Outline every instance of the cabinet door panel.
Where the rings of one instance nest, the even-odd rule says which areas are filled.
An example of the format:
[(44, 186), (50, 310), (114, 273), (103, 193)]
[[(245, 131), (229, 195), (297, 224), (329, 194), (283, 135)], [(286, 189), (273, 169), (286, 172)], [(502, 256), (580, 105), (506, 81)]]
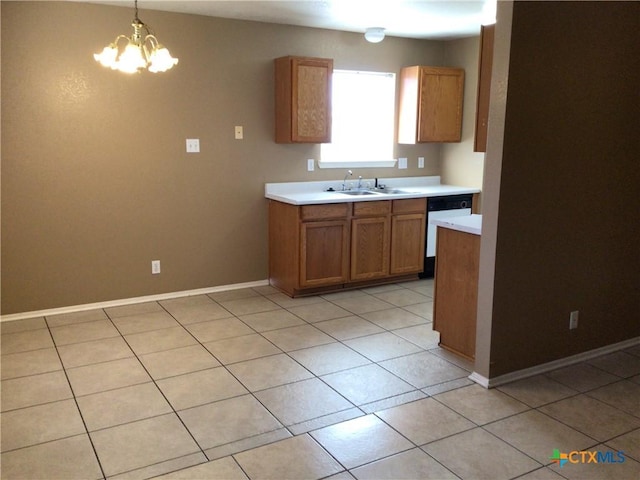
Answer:
[(383, 217), (360, 218), (352, 220), (351, 259), (351, 280), (363, 280), (387, 276), (389, 273), (389, 255), (390, 221), (388, 216)]
[(345, 220), (321, 222), (309, 222), (301, 224), (300, 239), (301, 244), (300, 275), (300, 287), (308, 287), (326, 285), (346, 282), (348, 274), (349, 223)]
[(449, 72), (442, 69), (432, 73), (426, 68), (421, 77), (421, 90), (418, 125), (418, 142), (459, 142), (461, 138), (462, 98), (464, 75), (464, 71), (453, 69)]
[(391, 237), (391, 253), (390, 274), (416, 273), (421, 272), (424, 267), (425, 245), (425, 214), (404, 214), (392, 216)]

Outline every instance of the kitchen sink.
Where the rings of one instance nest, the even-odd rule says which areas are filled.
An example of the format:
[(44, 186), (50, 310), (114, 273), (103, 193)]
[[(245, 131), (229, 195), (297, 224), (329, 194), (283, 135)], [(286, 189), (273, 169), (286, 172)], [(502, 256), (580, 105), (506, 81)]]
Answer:
[(354, 196), (369, 195), (378, 195), (381, 193), (367, 190), (352, 190), (348, 191), (341, 191), (337, 193)]

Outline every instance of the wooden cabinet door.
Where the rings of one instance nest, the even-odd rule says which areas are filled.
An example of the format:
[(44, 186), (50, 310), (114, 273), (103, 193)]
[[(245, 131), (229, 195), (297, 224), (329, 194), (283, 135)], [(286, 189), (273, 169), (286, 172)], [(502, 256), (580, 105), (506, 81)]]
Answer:
[(393, 215), (391, 221), (391, 241), (390, 274), (403, 274), (418, 273), (422, 271), (424, 267), (425, 245), (425, 226), (426, 222), (424, 213), (416, 213), (412, 214)]
[(276, 143), (326, 143), (331, 141), (331, 83), (333, 68), (333, 60), (327, 59), (289, 56), (275, 59), (276, 106)]
[(460, 68), (419, 66), (406, 67), (401, 70), (400, 89), (400, 101), (398, 131), (398, 142), (405, 144), (432, 142), (461, 142), (463, 98), (464, 88), (464, 70)]
[(481, 26), (481, 39), (479, 59), (478, 86), (476, 117), (474, 147), (474, 152), (486, 152), (488, 125), (488, 119), (490, 100), (490, 89), (492, 73), (494, 39), (495, 25)]
[(389, 216), (375, 217), (356, 218), (352, 219), (351, 248), (351, 280), (365, 280), (389, 276), (389, 258), (390, 224)]
[(310, 287), (344, 283), (348, 280), (349, 250), (349, 224), (346, 220), (338, 220), (301, 223), (300, 236), (300, 287)]

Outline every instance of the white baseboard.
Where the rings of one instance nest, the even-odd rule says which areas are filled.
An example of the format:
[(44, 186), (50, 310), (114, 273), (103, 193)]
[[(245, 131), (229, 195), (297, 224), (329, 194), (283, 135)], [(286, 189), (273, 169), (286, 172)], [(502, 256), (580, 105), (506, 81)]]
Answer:
[(537, 375), (568, 366), (610, 353), (638, 345), (640, 345), (640, 337), (635, 337), (624, 341), (584, 352), (546, 363), (491, 378), (485, 377), (474, 371), (468, 378), (476, 383), (486, 388), (492, 388), (526, 378)]
[(37, 311), (19, 313), (0, 316), (0, 322), (20, 320), (30, 318), (48, 316), (97, 309), (121, 306), (154, 301), (158, 301), (190, 296), (206, 294), (239, 289), (270, 285), (268, 280), (257, 281), (192, 290), (145, 296), (102, 302), (49, 309)]

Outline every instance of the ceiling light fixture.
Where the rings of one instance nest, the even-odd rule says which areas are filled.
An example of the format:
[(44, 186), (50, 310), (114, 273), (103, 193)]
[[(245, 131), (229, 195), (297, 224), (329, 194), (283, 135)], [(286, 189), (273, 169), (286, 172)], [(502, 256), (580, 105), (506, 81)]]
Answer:
[(385, 37), (385, 29), (380, 27), (373, 27), (367, 28), (364, 35), (366, 40), (371, 43), (378, 43), (382, 41)]
[[(149, 27), (138, 18), (138, 11), (137, 0), (135, 0), (135, 17), (131, 24), (134, 30), (133, 34), (129, 37), (122, 35), (117, 36), (113, 43), (103, 49), (102, 53), (94, 54), (94, 59), (104, 66), (126, 73), (135, 73), (145, 68), (154, 73), (167, 71), (178, 63), (178, 59), (172, 57), (167, 48), (161, 45)], [(122, 39), (126, 39), (126, 45), (121, 50), (118, 44)], [(143, 38), (143, 28), (146, 34)]]

